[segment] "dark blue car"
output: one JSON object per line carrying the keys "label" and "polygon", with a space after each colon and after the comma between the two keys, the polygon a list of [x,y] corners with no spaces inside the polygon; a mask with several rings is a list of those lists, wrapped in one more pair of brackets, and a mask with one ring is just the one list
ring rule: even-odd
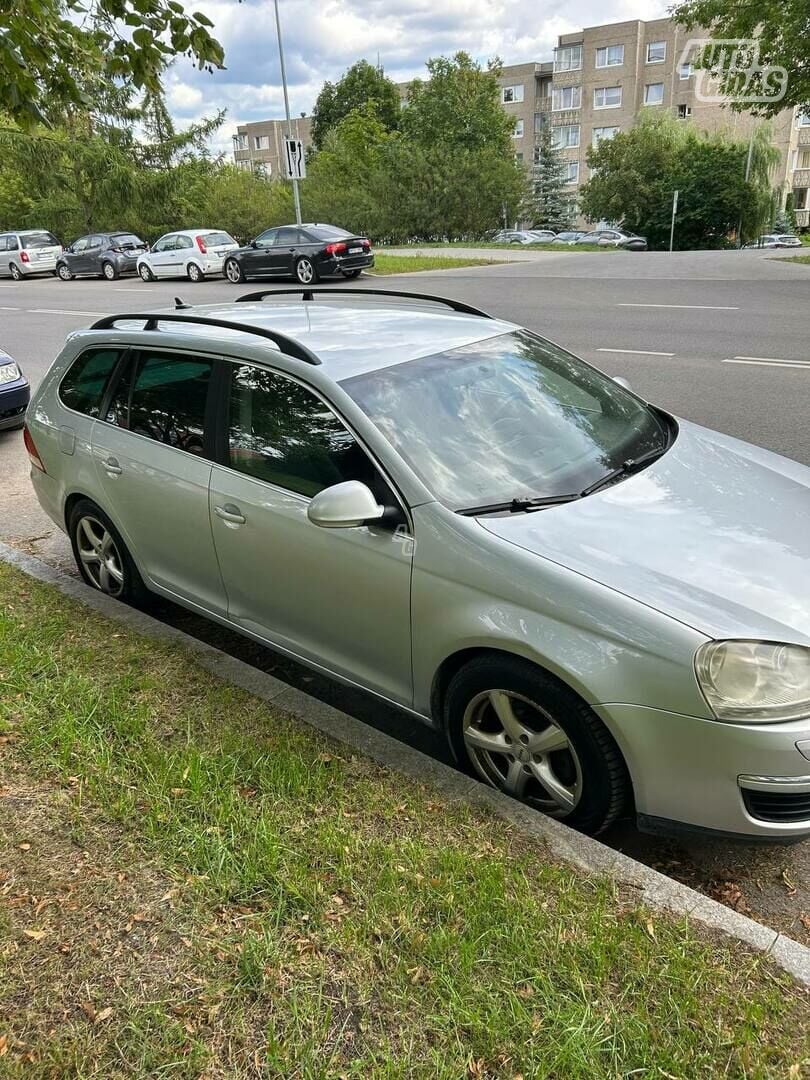
{"label": "dark blue car", "polygon": [[20,428],[24,425],[25,414],[30,398],[30,388],[17,363],[0,346],[0,431]]}

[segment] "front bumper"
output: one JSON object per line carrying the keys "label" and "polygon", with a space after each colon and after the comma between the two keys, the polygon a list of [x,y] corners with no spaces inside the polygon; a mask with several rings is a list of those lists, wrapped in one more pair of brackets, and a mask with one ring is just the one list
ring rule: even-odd
{"label": "front bumper", "polygon": [[613,704],[594,707],[621,747],[632,778],[637,814],[646,818],[661,819],[684,826],[766,839],[797,839],[810,833],[810,719],[780,724],[731,724],[632,705]]}
{"label": "front bumper", "polygon": [[13,382],[0,385],[0,430],[17,427],[23,419],[30,399],[30,388],[26,378],[21,378]]}
{"label": "front bumper", "polygon": [[318,265],[318,272],[321,277],[338,276],[360,270],[372,268],[374,264],[374,254],[367,254],[341,257],[335,256],[327,259]]}

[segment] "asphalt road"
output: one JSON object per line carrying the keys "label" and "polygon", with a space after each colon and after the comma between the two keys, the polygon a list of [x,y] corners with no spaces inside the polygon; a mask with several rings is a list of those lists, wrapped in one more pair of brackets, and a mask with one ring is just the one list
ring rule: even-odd
{"label": "asphalt road", "polygon": [[[542,333],[612,374],[625,375],[639,393],[675,413],[810,464],[810,266],[787,263],[759,252],[647,254],[519,251],[501,266],[362,280],[361,287],[408,290],[455,296]],[[643,837],[627,825],[611,832],[608,842],[801,940],[810,941],[810,840],[791,847],[751,845],[711,839],[669,841]],[[221,280],[194,285],[186,281],[144,284],[138,280],[61,282],[49,277],[16,284],[0,279],[0,344],[19,360],[33,385],[37,384],[69,333],[108,313],[154,310],[172,306],[175,295],[198,303],[223,301],[261,286],[233,286]],[[445,753],[433,734],[361,694],[350,691],[168,604],[162,617],[438,757]],[[27,463],[19,433],[0,433],[0,540],[16,544],[58,566],[73,570],[67,542],[40,510],[31,493]],[[348,287],[338,283],[327,286],[338,294]]]}

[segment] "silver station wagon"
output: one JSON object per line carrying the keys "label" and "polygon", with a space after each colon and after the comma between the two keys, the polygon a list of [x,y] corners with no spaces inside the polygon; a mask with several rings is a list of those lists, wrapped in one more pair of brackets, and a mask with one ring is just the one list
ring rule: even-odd
{"label": "silver station wagon", "polygon": [[250,294],[226,304],[107,317],[70,338],[33,398],[25,435],[34,486],[44,509],[69,536],[85,582],[129,603],[157,593],[409,711],[445,732],[456,755],[486,783],[591,833],[632,812],[644,828],[695,827],[768,839],[810,834],[810,468],[673,417],[550,341],[453,300],[359,289],[330,293],[301,289]]}

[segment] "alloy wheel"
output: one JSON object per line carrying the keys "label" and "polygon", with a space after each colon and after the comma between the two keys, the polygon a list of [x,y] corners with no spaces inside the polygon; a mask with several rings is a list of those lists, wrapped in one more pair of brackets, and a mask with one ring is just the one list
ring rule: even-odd
{"label": "alloy wheel", "polygon": [[138,268],[138,273],[142,280],[146,282],[151,281],[153,276],[151,271],[149,267],[145,264],[141,264]]}
{"label": "alloy wheel", "polygon": [[64,281],[68,281],[72,279],[73,275],[66,264],[60,264],[57,271],[59,278]]}
{"label": "alloy wheel", "polygon": [[575,749],[563,730],[540,705],[513,691],[491,689],[478,694],[470,700],[463,717],[463,738],[470,760],[478,773],[489,783],[516,798],[553,817],[566,817],[574,811],[581,797],[583,785],[581,765]]}
{"label": "alloy wheel", "polygon": [[296,265],[296,276],[299,282],[304,285],[311,284],[314,278],[315,274],[313,265],[309,259],[301,259]]}
{"label": "alloy wheel", "polygon": [[102,522],[90,515],[84,515],[76,524],[76,541],[79,557],[89,582],[101,591],[116,598],[123,592],[125,580],[122,559],[112,535]]}
{"label": "alloy wheel", "polygon": [[110,263],[108,262],[103,264],[103,276],[108,280],[114,280],[116,276],[115,267]]}
{"label": "alloy wheel", "polygon": [[226,276],[229,282],[233,284],[239,284],[243,279],[243,274],[239,265],[234,260],[230,260],[226,263],[225,270]]}
{"label": "alloy wheel", "polygon": [[10,271],[12,279],[16,281],[20,281],[23,275],[19,268],[13,262],[10,266]]}
{"label": "alloy wheel", "polygon": [[190,263],[187,269],[187,273],[189,278],[192,283],[199,283],[202,279],[203,275],[196,263]]}

